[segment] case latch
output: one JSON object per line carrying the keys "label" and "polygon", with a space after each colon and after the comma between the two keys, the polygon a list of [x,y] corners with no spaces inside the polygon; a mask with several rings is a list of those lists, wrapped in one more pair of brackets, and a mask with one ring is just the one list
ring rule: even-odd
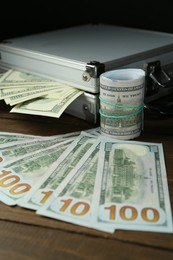
{"label": "case latch", "polygon": [[161,66],[160,61],[153,61],[155,62],[151,62],[147,64],[147,76],[148,76],[157,84],[161,87],[168,87],[173,84],[173,80],[172,79],[169,75]]}
{"label": "case latch", "polygon": [[158,61],[155,61],[145,64],[146,77],[145,86],[145,100],[147,100],[147,102],[158,99],[169,94],[173,92],[173,73],[172,75],[173,67],[171,63],[169,66],[167,66],[161,67],[160,61],[156,60]]}
{"label": "case latch", "polygon": [[89,61],[91,62],[87,63],[86,69],[83,74],[82,77],[82,79],[85,81],[89,81],[93,76],[93,78],[97,78],[99,77],[101,73],[103,73],[105,69],[105,65],[104,64],[97,61]]}

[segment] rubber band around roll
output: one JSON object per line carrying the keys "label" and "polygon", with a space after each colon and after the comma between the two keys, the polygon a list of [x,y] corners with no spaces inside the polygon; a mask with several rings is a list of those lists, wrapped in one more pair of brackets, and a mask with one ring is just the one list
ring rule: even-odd
{"label": "rubber band around roll", "polygon": [[131,113],[130,114],[121,116],[107,115],[102,112],[100,108],[99,111],[99,112],[101,116],[109,118],[128,118],[132,116],[134,116],[138,114],[142,113],[144,106],[144,104],[143,104],[139,106],[129,106],[131,105],[126,106],[115,104],[112,103],[107,101],[100,97],[99,98],[101,102],[102,100],[102,102],[111,106],[125,108],[125,109],[128,108],[134,108],[138,109],[138,111]]}

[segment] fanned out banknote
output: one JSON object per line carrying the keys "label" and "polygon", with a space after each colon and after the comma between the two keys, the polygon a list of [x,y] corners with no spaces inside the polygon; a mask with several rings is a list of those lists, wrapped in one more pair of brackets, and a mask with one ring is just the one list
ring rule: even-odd
{"label": "fanned out banknote", "polygon": [[113,233],[116,229],[161,232],[173,233],[172,214],[167,179],[163,148],[162,143],[156,143],[116,140],[100,135],[100,128],[95,128],[90,130],[41,138],[27,135],[25,140],[23,134],[15,134],[0,133],[2,140],[0,146],[0,201],[10,206],[16,205],[33,210],[35,210],[36,214],[110,233]]}
{"label": "fanned out banknote", "polygon": [[163,150],[162,144],[158,143],[136,142],[120,142],[102,138],[100,147],[95,190],[94,197],[94,203],[93,222],[112,227],[115,229],[138,230],[161,232],[172,232],[173,230],[172,215],[169,196]]}
{"label": "fanned out banknote", "polygon": [[4,132],[0,132],[0,145],[4,145],[8,143],[19,142],[25,142],[27,140],[31,140],[31,141],[35,139],[35,140],[38,139],[43,138],[45,137],[32,135],[26,134],[14,133]]}
{"label": "fanned out banknote", "polygon": [[[32,194],[30,194],[23,202],[29,208],[35,209],[37,214],[73,223],[98,229],[106,230],[111,233],[115,230],[119,229],[149,231],[164,232],[173,232],[172,217],[164,162],[162,144],[147,143],[110,140],[104,137],[100,137],[90,148],[87,154],[81,161],[81,165],[77,165],[53,192],[49,183],[49,178],[40,183]],[[54,173],[53,183],[58,177]],[[46,195],[52,192],[49,198]]]}
{"label": "fanned out banknote", "polygon": [[[86,132],[81,132],[78,138],[74,133],[70,134],[66,134],[65,137],[49,138],[49,141],[47,138],[41,142],[38,141],[34,143],[32,142],[26,142],[26,144],[22,143],[17,147],[18,143],[6,147],[2,146],[0,160],[1,180],[0,191],[6,195],[1,201],[9,205],[16,205],[18,201],[29,192],[41,176],[48,173],[48,171],[52,164],[58,160],[60,161],[62,157],[63,153],[67,148],[70,152],[70,144],[72,143],[76,144],[74,148],[71,152],[72,154],[76,151],[77,147],[81,147],[85,140],[89,138],[95,138],[95,136]],[[82,148],[78,155],[73,163],[78,161],[82,154]],[[89,144],[85,147],[88,148]]]}
{"label": "fanned out banknote", "polygon": [[46,116],[54,117],[59,118],[69,105],[78,97],[83,94],[83,91],[66,84],[29,73],[22,71],[10,69],[0,68],[0,100],[4,100],[9,105],[13,106],[10,112]]}
{"label": "fanned out banknote", "polygon": [[36,151],[42,150],[57,144],[65,140],[67,140],[67,138],[71,138],[70,139],[79,135],[79,132],[72,132],[74,133],[70,133],[62,135],[58,135],[50,137],[46,137],[38,139],[33,139],[26,141],[26,140],[22,142],[20,141],[9,143],[3,144],[0,147],[0,168],[3,165],[12,161],[16,161],[27,154],[27,155],[31,154]]}
{"label": "fanned out banknote", "polygon": [[51,165],[60,157],[62,153],[74,139],[70,139],[54,145],[45,149],[40,150],[36,151],[31,154],[30,153],[23,156],[16,160],[13,160],[8,163],[2,165],[0,169],[1,171],[0,175],[1,179],[0,191],[6,195],[7,200],[0,200],[9,205],[16,205],[17,201],[28,192],[41,176],[45,174]]}
{"label": "fanned out banknote", "polygon": [[84,92],[77,89],[73,89],[70,94],[66,97],[62,94],[62,98],[58,100],[55,95],[55,97],[54,97],[49,93],[45,96],[40,97],[32,99],[32,102],[28,101],[22,102],[11,109],[10,113],[11,112],[19,113],[36,115],[47,116],[58,118],[60,117],[65,110],[76,98],[80,96],[80,95]]}
{"label": "fanned out banknote", "polygon": [[[42,215],[64,221],[79,225],[96,229],[112,233],[114,232],[114,228],[112,227],[100,225],[100,223],[95,223],[91,221],[92,214],[93,208],[93,198],[98,157],[100,142],[97,138],[96,140],[92,140],[92,145],[86,152],[79,161],[64,179],[60,183],[59,178],[59,173],[61,176],[61,166],[56,165],[50,175],[50,181],[48,177],[48,179],[43,182],[43,180],[37,187],[34,192],[28,196],[28,198],[25,197],[21,205],[22,205],[28,208],[37,209],[36,214]],[[68,165],[64,164],[66,173],[66,169],[69,169]]]}
{"label": "fanned out banknote", "polygon": [[[83,161],[86,156],[86,154],[91,146],[97,141],[97,138],[93,136],[81,133],[81,134],[64,152],[60,158],[56,162],[49,170],[46,175],[41,178],[34,187],[30,191],[18,204],[24,207],[36,210],[47,200],[48,200],[51,195],[59,186],[64,179],[66,180],[71,172],[75,168],[83,166]],[[86,164],[85,167],[90,168],[90,165]],[[82,157],[82,162],[80,161]]]}

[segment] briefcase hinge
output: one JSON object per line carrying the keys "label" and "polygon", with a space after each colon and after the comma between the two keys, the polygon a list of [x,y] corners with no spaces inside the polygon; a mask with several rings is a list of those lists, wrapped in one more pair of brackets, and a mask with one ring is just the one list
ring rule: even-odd
{"label": "briefcase hinge", "polygon": [[86,68],[83,74],[82,73],[82,77],[83,81],[88,81],[92,78],[98,78],[105,70],[105,65],[102,63],[96,61],[92,61],[88,63],[87,64]]}

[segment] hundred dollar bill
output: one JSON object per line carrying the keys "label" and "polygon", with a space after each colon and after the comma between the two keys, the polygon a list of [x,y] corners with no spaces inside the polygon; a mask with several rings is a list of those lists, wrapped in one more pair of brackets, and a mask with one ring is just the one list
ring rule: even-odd
{"label": "hundred dollar bill", "polygon": [[41,178],[33,188],[23,199],[19,201],[18,205],[32,209],[37,209],[47,200],[48,200],[52,193],[60,184],[70,173],[73,169],[73,168],[78,167],[78,165],[81,160],[85,155],[90,147],[96,142],[97,138],[96,138],[91,135],[83,133],[81,133],[81,134],[68,148],[60,158],[56,162],[48,172],[46,175]]}
{"label": "hundred dollar bill", "polygon": [[40,90],[48,90],[50,88],[51,90],[51,86],[53,86],[55,90],[59,89],[59,88],[58,84],[49,86],[50,85],[45,85],[41,84],[39,85],[26,86],[22,88],[20,88],[16,87],[0,89],[0,99],[6,99],[6,104],[7,103],[9,103],[13,101],[14,100],[7,99],[8,98],[16,96],[17,96],[19,100],[21,98],[21,94],[27,94],[28,92],[28,95],[33,92]]}
{"label": "hundred dollar bill", "polygon": [[[52,97],[57,100],[62,100],[69,96],[70,94],[74,92],[74,88],[67,86],[64,85],[63,87],[58,84],[59,83],[55,83],[51,85],[41,85],[35,86],[34,84],[35,89],[32,90],[34,91],[25,91],[25,89],[21,89],[24,91],[19,91],[21,92],[17,93],[5,98],[5,102],[8,104],[13,105],[17,105],[15,104],[21,103],[25,101],[33,99],[37,97],[46,96]],[[33,88],[32,86],[31,88]],[[2,89],[1,91],[3,91]]]}
{"label": "hundred dollar bill", "polygon": [[57,88],[56,86],[49,86],[51,87],[46,86],[44,89],[44,87],[38,90],[27,92],[21,93],[14,96],[8,97],[10,98],[5,98],[5,100],[6,104],[10,104],[12,106],[22,102],[30,100],[35,98],[44,96],[48,94],[48,93],[55,92]]}
{"label": "hundred dollar bill", "polygon": [[15,142],[19,142],[19,141],[23,142],[25,140],[30,140],[44,138],[43,136],[32,135],[26,134],[16,133],[4,132],[0,132],[0,145],[3,144],[5,144]]}
{"label": "hundred dollar bill", "polygon": [[59,118],[66,108],[78,97],[84,92],[78,89],[73,89],[73,92],[68,95],[68,96],[61,100],[56,100],[58,99],[51,96],[50,98],[49,95],[41,97],[42,98],[37,98],[31,101],[26,101],[13,107],[10,112],[20,113],[38,115],[47,116]]}
{"label": "hundred dollar bill", "polygon": [[42,175],[46,174],[49,168],[61,155],[68,147],[70,143],[74,141],[74,139],[70,139],[52,146],[48,148],[40,150],[28,155],[26,155],[17,160],[13,160],[12,162],[5,164],[0,168],[0,192],[3,192],[6,198],[5,200],[1,198],[1,201],[9,205],[16,205],[20,198],[27,194],[28,191],[32,188]]}
{"label": "hundred dollar bill", "polygon": [[[53,180],[50,179],[50,184],[48,179],[41,185],[40,190],[37,189],[35,193],[32,195],[28,201],[23,201],[23,204],[29,203],[29,206],[35,204],[42,204],[41,208],[37,206],[36,214],[42,215],[56,219],[79,225],[113,233],[114,229],[100,225],[96,225],[91,222],[91,217],[94,187],[95,183],[96,172],[98,160],[99,144],[97,139],[76,165],[69,173],[66,178],[58,182],[59,184],[55,186],[51,185],[51,183],[57,183],[57,180],[60,179],[59,172],[59,167],[54,169],[52,178]],[[51,196],[50,197],[50,192],[53,192]]]}
{"label": "hundred dollar bill", "polygon": [[52,138],[50,137],[39,140],[31,140],[22,142],[18,142],[7,144],[2,146],[1,144],[0,149],[0,168],[3,165],[12,161],[16,161],[27,154],[27,155],[31,154],[36,151],[45,149],[49,147],[59,143],[65,140],[66,136],[62,136],[60,137],[59,136]]}
{"label": "hundred dollar bill", "polygon": [[38,140],[41,139],[43,140],[49,138],[60,138],[62,139],[70,137],[75,137],[81,134],[81,132],[84,132],[92,134],[95,136],[95,135],[99,135],[99,128],[93,128],[83,131],[76,131],[63,134],[53,135],[48,137],[46,136],[33,135],[25,134],[20,133],[0,132],[0,149],[2,146],[2,148],[6,146],[6,145],[10,145],[13,143],[23,142],[31,140],[32,141],[38,139]]}
{"label": "hundred dollar bill", "polygon": [[102,138],[99,154],[99,159],[98,163],[96,184],[94,194],[95,210],[93,216],[93,221],[102,224],[103,226],[108,224],[115,229],[137,230],[163,232],[173,232],[172,217],[165,165],[163,150],[162,144],[138,142],[127,142],[129,141],[120,142]]}
{"label": "hundred dollar bill", "polygon": [[23,87],[26,83],[26,85],[31,84],[31,85],[37,83],[37,84],[41,83],[52,83],[53,81],[49,79],[29,73],[17,70],[10,69],[4,73],[2,77],[1,75],[0,82],[0,88],[16,86],[19,87],[19,86]]}
{"label": "hundred dollar bill", "polygon": [[58,88],[59,89],[64,88],[62,89],[72,88],[70,85],[43,77],[38,75],[27,72],[17,70],[2,68],[0,68],[0,89],[3,90],[6,88],[9,89],[10,87],[11,91],[15,88],[22,88],[22,89],[30,87],[34,87],[34,89],[39,89],[39,86],[46,87],[50,86],[49,87],[53,86]]}

